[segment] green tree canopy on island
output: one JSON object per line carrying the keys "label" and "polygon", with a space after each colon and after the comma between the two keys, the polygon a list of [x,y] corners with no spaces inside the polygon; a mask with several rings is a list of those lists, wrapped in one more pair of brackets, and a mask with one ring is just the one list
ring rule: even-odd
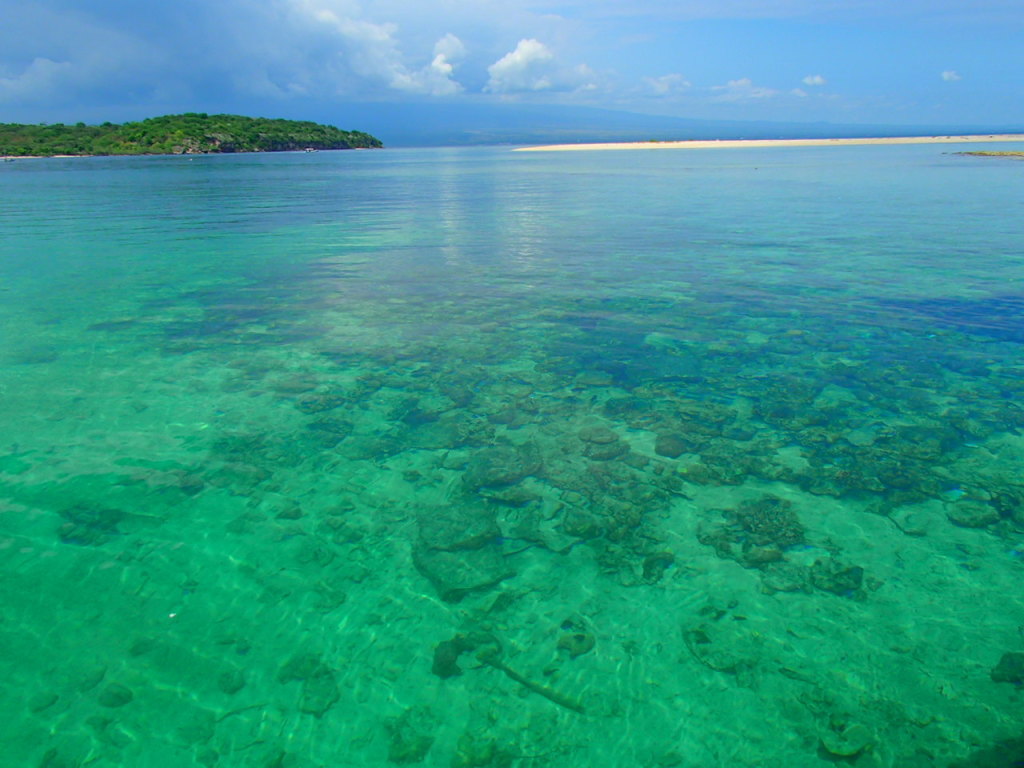
{"label": "green tree canopy on island", "polygon": [[348,131],[313,122],[198,113],[187,113],[122,124],[87,125],[80,122],[74,125],[54,124],[46,125],[0,124],[0,155],[11,156],[195,154],[245,152],[265,152],[313,149],[379,148],[383,146],[379,139],[360,131]]}

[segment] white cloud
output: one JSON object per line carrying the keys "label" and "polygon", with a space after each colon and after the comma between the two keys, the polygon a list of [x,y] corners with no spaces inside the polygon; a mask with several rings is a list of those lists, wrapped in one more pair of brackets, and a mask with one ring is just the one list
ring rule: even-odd
{"label": "white cloud", "polygon": [[37,57],[20,72],[12,73],[5,77],[0,77],[0,103],[11,102],[32,102],[52,96],[62,83],[72,79],[75,67],[69,62],[57,62],[47,58]]}
{"label": "white cloud", "polygon": [[711,90],[717,94],[714,98],[715,101],[724,102],[733,102],[754,101],[778,96],[780,92],[773,89],[754,85],[750,78],[743,78],[729,81],[726,85],[718,86],[713,86]]}
{"label": "white cloud", "polygon": [[449,33],[436,42],[434,49],[434,57],[430,64],[420,72],[418,76],[424,91],[434,95],[449,95],[463,91],[463,86],[452,78],[456,62],[465,56],[465,45],[455,36]]}
{"label": "white cloud", "polygon": [[544,44],[535,39],[522,39],[513,50],[488,67],[489,80],[484,90],[496,93],[504,93],[547,90],[553,87],[552,72],[554,60],[554,55]]}
{"label": "white cloud", "polygon": [[483,91],[499,94],[510,94],[551,91],[584,93],[599,90],[597,74],[585,63],[570,67],[560,64],[551,50],[535,38],[521,39],[515,49],[502,57],[487,68],[489,79]]}
{"label": "white cloud", "polygon": [[464,54],[464,46],[454,35],[448,34],[435,44],[434,57],[430,64],[418,70],[412,70],[404,62],[396,36],[399,27],[391,23],[377,23],[358,18],[359,6],[336,0],[285,0],[300,22],[314,27],[316,32],[330,36],[338,47],[334,55],[343,59],[341,63],[359,77],[374,82],[379,82],[396,91],[434,95],[448,95],[460,91],[462,86],[451,78],[454,70],[452,59]]}
{"label": "white cloud", "polygon": [[691,87],[691,83],[685,79],[683,75],[676,73],[655,77],[644,78],[644,83],[649,87],[649,92],[658,97],[666,97],[678,94],[685,91]]}
{"label": "white cloud", "polygon": [[580,64],[573,68],[571,72],[565,80],[565,84],[578,92],[591,92],[599,90],[599,86],[597,82],[597,74],[587,64]]}
{"label": "white cloud", "polygon": [[167,61],[161,61],[161,53],[131,34],[95,21],[88,16],[74,11],[59,12],[37,4],[29,4],[6,15],[4,25],[0,29],[0,105],[56,103],[75,106],[109,96],[113,91],[130,92],[133,98],[139,98],[159,91],[162,85],[154,75]]}
{"label": "white cloud", "polygon": [[451,33],[448,33],[435,43],[434,50],[435,56],[443,56],[446,60],[451,61],[459,60],[465,56],[466,52],[466,48],[460,39]]}
{"label": "white cloud", "polygon": [[[319,108],[334,103],[395,100],[417,96],[451,97],[467,91],[485,98],[515,96],[542,102],[577,102],[624,108],[644,107],[669,112],[707,108],[707,113],[734,114],[740,104],[751,114],[775,114],[789,107],[804,115],[823,108],[832,87],[822,72],[810,69],[773,89],[744,77],[727,83],[721,71],[700,86],[669,68],[636,73],[645,58],[669,56],[674,23],[689,18],[866,19],[929,13],[929,22],[959,14],[1011,12],[1021,0],[855,0],[583,0],[299,0],[177,0],[169,5],[117,0],[0,0],[0,80],[0,104],[8,115],[28,115],[45,104],[69,114],[98,114],[115,105],[139,113],[156,113],[157,109],[258,110],[267,113],[301,114],[307,103]],[[936,70],[930,77],[955,85],[960,73]],[[982,78],[983,61],[966,76],[973,81]],[[600,63],[596,72],[580,62]],[[854,60],[849,72],[861,74]]]}

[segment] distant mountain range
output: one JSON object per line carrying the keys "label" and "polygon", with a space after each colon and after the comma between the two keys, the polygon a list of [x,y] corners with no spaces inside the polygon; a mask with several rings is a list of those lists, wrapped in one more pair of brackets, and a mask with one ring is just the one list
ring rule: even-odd
{"label": "distant mountain range", "polygon": [[335,124],[357,124],[382,140],[386,147],[421,146],[568,143],[578,142],[701,139],[738,139],[815,138],[942,135],[1024,132],[1024,126],[944,125],[885,125],[705,120],[651,115],[595,108],[515,104],[366,103],[349,105],[340,114],[335,110],[316,115],[320,119]]}

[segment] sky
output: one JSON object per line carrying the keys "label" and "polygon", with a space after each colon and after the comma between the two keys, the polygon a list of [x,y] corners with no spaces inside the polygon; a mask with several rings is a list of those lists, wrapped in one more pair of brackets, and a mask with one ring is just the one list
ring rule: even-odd
{"label": "sky", "polygon": [[1024,126],[1024,0],[173,0],[0,0],[0,122],[114,122],[183,111],[230,112],[267,116],[340,115],[357,103],[477,105],[497,104],[574,105],[698,119],[931,125]]}

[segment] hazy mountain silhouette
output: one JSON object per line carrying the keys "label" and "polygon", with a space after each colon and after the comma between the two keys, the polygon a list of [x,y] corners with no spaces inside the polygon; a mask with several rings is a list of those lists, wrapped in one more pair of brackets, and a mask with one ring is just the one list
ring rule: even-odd
{"label": "hazy mountain silhouette", "polygon": [[315,119],[345,128],[353,126],[379,137],[388,146],[421,146],[552,143],[556,142],[629,141],[688,139],[740,139],[864,137],[875,136],[940,135],[971,133],[1019,132],[1022,126],[918,125],[884,125],[713,120],[689,119],[585,107],[513,104],[471,104],[450,103],[375,103],[353,104],[340,108],[324,106],[305,119]]}

